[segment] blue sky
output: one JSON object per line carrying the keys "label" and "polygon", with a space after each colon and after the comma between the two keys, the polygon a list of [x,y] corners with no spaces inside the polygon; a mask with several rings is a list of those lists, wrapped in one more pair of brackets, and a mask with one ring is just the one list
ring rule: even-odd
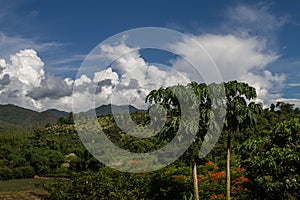
{"label": "blue sky", "polygon": [[[106,1],[63,1],[53,0],[49,1],[27,0],[0,0],[0,59],[2,59],[2,71],[0,68],[0,84],[10,77],[10,82],[0,87],[2,97],[0,103],[11,103],[38,110],[42,110],[50,107],[54,107],[65,110],[70,110],[69,102],[70,93],[69,89],[71,79],[75,81],[77,71],[86,55],[97,45],[104,40],[116,34],[130,29],[142,27],[162,27],[176,30],[189,35],[207,45],[213,58],[217,47],[221,44],[227,44],[229,48],[234,45],[245,47],[245,52],[253,52],[253,58],[264,57],[259,61],[248,64],[244,70],[237,71],[236,79],[256,83],[259,90],[259,97],[266,105],[279,100],[283,100],[300,106],[300,67],[300,38],[300,4],[296,1],[176,1],[118,1],[114,0]],[[37,63],[31,76],[37,71],[37,76],[26,79],[26,73],[18,68],[17,64],[10,60],[10,56],[14,54],[18,58],[35,54],[30,52],[20,54],[21,49],[31,49],[38,54],[34,59],[41,60],[45,65]],[[235,68],[223,68],[224,81],[236,78],[226,74]],[[23,93],[19,94],[14,88],[23,83],[29,85],[23,88]],[[232,65],[241,63],[248,56],[242,57],[237,55],[241,60],[229,60]],[[55,91],[48,86],[54,82],[58,83],[62,81],[57,87],[61,91]],[[224,63],[224,58],[216,54],[216,63]],[[218,45],[212,46],[210,41],[219,41]],[[13,77],[17,77],[22,75],[17,82],[13,82]],[[33,88],[38,88],[42,94],[38,94]],[[247,43],[252,41],[256,44],[253,47]],[[157,53],[157,60],[162,59]],[[21,61],[27,62],[25,58]],[[30,73],[31,68],[26,71]]]}

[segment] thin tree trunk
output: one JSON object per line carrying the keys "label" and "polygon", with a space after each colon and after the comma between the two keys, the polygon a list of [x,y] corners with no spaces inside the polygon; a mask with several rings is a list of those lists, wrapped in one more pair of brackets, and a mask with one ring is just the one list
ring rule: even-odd
{"label": "thin tree trunk", "polygon": [[193,175],[194,191],[194,198],[195,200],[199,200],[199,193],[198,186],[197,171],[197,166],[194,158],[193,160]]}
{"label": "thin tree trunk", "polygon": [[230,200],[230,156],[231,140],[231,131],[228,132],[227,145],[227,153],[226,168],[227,172],[226,170],[226,179],[227,177],[226,184],[226,200]]}

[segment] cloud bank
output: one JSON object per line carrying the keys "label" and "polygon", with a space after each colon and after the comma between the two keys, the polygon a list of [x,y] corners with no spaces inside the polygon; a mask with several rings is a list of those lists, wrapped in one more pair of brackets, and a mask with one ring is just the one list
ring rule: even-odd
{"label": "cloud bank", "polygon": [[[11,103],[37,110],[43,110],[51,108],[55,108],[68,111],[72,110],[72,98],[80,99],[82,106],[79,111],[89,110],[91,105],[98,106],[104,104],[112,103],[117,104],[131,104],[141,108],[145,107],[144,100],[146,95],[153,89],[179,84],[186,84],[193,79],[192,74],[186,69],[190,69],[185,64],[184,59],[190,60],[194,63],[201,63],[207,60],[199,56],[202,52],[197,52],[197,48],[190,45],[192,40],[202,45],[210,55],[216,64],[224,81],[235,80],[247,82],[256,88],[259,100],[267,104],[281,97],[279,93],[273,94],[272,89],[277,85],[283,84],[286,76],[278,74],[273,74],[264,68],[270,63],[275,61],[279,56],[272,52],[265,53],[266,45],[260,40],[254,37],[240,38],[233,35],[215,35],[207,34],[203,35],[192,35],[189,40],[185,40],[179,43],[172,45],[173,50],[182,56],[177,59],[172,61],[172,66],[167,70],[146,62],[142,57],[138,50],[129,47],[123,42],[117,45],[107,46],[103,46],[101,50],[103,56],[121,56],[106,68],[95,72],[90,77],[84,74],[74,80],[71,78],[62,79],[45,73],[43,61],[39,58],[37,52],[31,49],[25,49],[11,56],[9,60],[0,59],[0,85],[1,103]],[[72,93],[74,85],[77,89]],[[96,105],[93,103],[96,98]],[[128,50],[132,53],[127,54]]]}
{"label": "cloud bank", "polygon": [[[21,38],[10,38],[0,33],[0,42],[2,46],[0,62],[0,104],[10,103],[39,111],[54,108],[68,111],[72,111],[72,99],[75,98],[81,102],[82,106],[76,111],[82,111],[90,109],[91,105],[96,106],[109,103],[120,104],[132,104],[139,108],[145,108],[144,99],[151,90],[172,85],[188,83],[192,80],[201,82],[204,80],[195,80],[194,73],[187,65],[186,60],[196,63],[201,63],[202,68],[198,69],[199,73],[203,72],[203,79],[211,81],[205,74],[212,66],[194,44],[196,42],[205,49],[218,68],[224,81],[236,80],[246,82],[256,88],[258,96],[257,100],[267,105],[277,101],[284,100],[300,106],[299,99],[285,99],[279,90],[284,87],[286,75],[273,73],[267,68],[281,56],[270,46],[269,33],[273,33],[279,30],[285,23],[285,19],[276,17],[269,13],[267,7],[249,7],[241,5],[227,10],[227,22],[223,24],[227,31],[222,34],[209,34],[189,35],[190,37],[170,45],[170,49],[182,57],[170,61],[171,66],[164,68],[156,64],[147,63],[137,48],[126,45],[126,40],[122,40],[117,44],[110,45],[106,44],[100,47],[101,57],[110,58],[119,57],[113,63],[89,74],[82,74],[75,79],[71,77],[63,79],[45,72],[44,63],[38,55],[37,51],[33,49],[23,49],[7,57],[5,53],[5,47],[12,49],[22,49],[24,46],[18,46],[17,41],[22,40],[20,43],[25,44]],[[38,51],[44,46],[36,46]],[[35,49],[35,44],[27,44],[31,46]]]}
{"label": "cloud bank", "polygon": [[[165,70],[153,65],[146,63],[138,51],[134,51],[121,57],[105,69],[94,72],[92,78],[86,75],[82,75],[76,79],[68,78],[63,79],[45,73],[43,61],[39,57],[37,52],[31,49],[26,49],[10,56],[9,61],[0,58],[0,84],[1,104],[5,104],[10,103],[36,110],[43,110],[53,108],[70,111],[72,110],[72,98],[78,99],[83,103],[78,111],[84,111],[91,109],[91,105],[98,106],[111,103],[118,104],[132,104],[139,108],[145,108],[144,100],[146,96],[151,90],[176,84],[187,84],[190,80],[184,77],[174,70]],[[102,49],[103,56],[111,56],[112,54],[123,55],[122,51],[127,52],[128,47],[124,43],[114,46],[107,46]],[[75,86],[76,90],[72,91]]]}

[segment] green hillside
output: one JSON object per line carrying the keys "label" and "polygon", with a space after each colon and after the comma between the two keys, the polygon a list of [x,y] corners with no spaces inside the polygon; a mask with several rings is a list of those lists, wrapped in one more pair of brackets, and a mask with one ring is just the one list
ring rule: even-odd
{"label": "green hillside", "polygon": [[9,104],[7,105],[0,105],[0,122],[5,123],[16,125],[24,125],[28,126],[32,125],[37,126],[43,126],[49,123],[52,124],[56,123],[58,119],[55,115],[49,112],[41,112],[41,113],[28,109],[19,107],[14,105]]}
{"label": "green hillside", "polygon": [[35,128],[35,127],[28,125],[30,126],[23,125],[9,124],[11,123],[0,122],[0,135],[9,135],[22,134],[26,134],[28,133]]}

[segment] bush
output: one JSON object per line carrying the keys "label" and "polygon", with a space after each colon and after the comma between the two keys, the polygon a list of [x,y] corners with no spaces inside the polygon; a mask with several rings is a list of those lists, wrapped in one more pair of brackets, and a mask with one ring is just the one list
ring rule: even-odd
{"label": "bush", "polygon": [[29,166],[20,166],[22,167],[17,167],[12,170],[13,172],[13,178],[18,179],[29,178],[33,178],[35,174],[34,175],[34,171],[33,167]]}
{"label": "bush", "polygon": [[[198,166],[198,175],[199,193],[200,199],[225,199],[226,189],[226,172],[218,167],[219,166],[212,162],[206,162],[205,165]],[[231,199],[247,199],[248,190],[246,190],[244,185],[249,181],[245,176],[246,172],[244,168],[231,168]]]}
{"label": "bush", "polygon": [[8,180],[13,178],[13,172],[10,168],[6,167],[0,167],[0,180]]}
{"label": "bush", "polygon": [[13,169],[13,178],[16,179],[22,179],[23,177],[23,171],[24,170],[20,169],[20,167],[17,167]]}
{"label": "bush", "polygon": [[167,199],[165,200],[172,199],[184,199],[184,197],[190,196],[190,193],[193,192],[192,182],[191,173],[192,175],[191,168],[189,167],[178,167],[180,168],[170,166],[170,167],[165,168],[157,171],[153,173],[149,187],[150,187],[151,195],[150,199]]}
{"label": "bush", "polygon": [[23,178],[33,178],[35,174],[34,172],[34,168],[30,166],[22,166],[24,167],[19,167],[22,169],[23,173]]}
{"label": "bush", "polygon": [[9,156],[10,163],[13,168],[22,166],[26,165],[26,159],[23,157],[25,156],[12,154]]}
{"label": "bush", "polygon": [[94,172],[88,171],[75,174],[74,175],[70,184],[67,184],[63,182],[59,182],[45,189],[52,194],[48,197],[51,199],[101,199],[105,200],[124,199],[129,199],[133,200],[142,199],[146,199],[148,192],[148,186],[149,180],[147,175],[140,174],[136,174],[122,173],[111,169],[106,167],[102,167],[98,172]]}
{"label": "bush", "polygon": [[247,185],[252,192],[251,199],[274,199],[278,200],[289,199],[299,199],[300,193],[300,185],[299,181],[300,177],[300,155],[299,151],[300,137],[300,119],[296,118],[278,123],[270,132],[265,134],[266,135],[253,136],[243,143],[239,149],[239,152],[241,156],[241,162],[244,167],[247,168],[247,175],[251,181]]}

